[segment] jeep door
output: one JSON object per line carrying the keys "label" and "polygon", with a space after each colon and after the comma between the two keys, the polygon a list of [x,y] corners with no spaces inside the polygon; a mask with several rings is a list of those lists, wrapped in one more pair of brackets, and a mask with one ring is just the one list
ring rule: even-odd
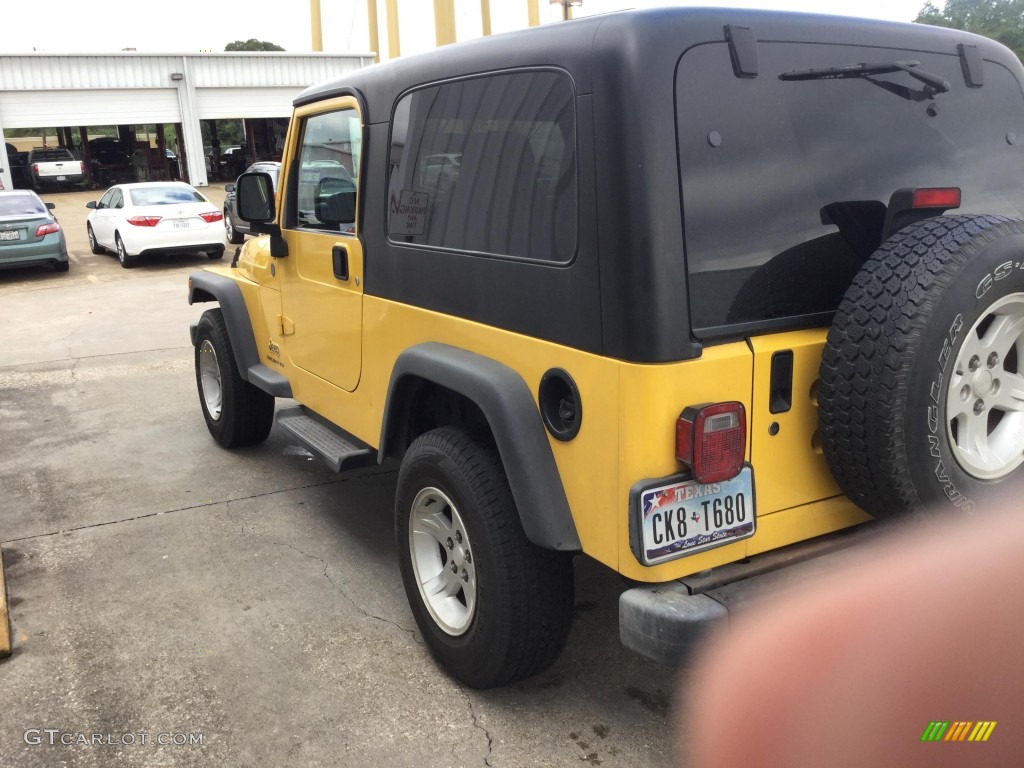
{"label": "jeep door", "polygon": [[298,109],[290,138],[282,233],[288,247],[288,258],[278,259],[278,268],[286,272],[281,282],[284,336],[287,354],[293,364],[329,384],[351,392],[358,386],[361,368],[361,324],[363,281],[363,251],[356,229],[357,193],[361,162],[362,124],[357,101],[349,96]]}

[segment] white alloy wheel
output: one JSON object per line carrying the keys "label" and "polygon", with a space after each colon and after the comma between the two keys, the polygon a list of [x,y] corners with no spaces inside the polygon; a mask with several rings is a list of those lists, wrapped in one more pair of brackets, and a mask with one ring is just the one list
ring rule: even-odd
{"label": "white alloy wheel", "polygon": [[415,580],[424,604],[438,627],[450,636],[460,636],[467,631],[474,617],[477,597],[477,584],[474,560],[465,526],[455,505],[447,495],[436,487],[426,487],[419,491],[413,501],[410,512],[409,537],[408,541]]}
{"label": "white alloy wheel", "polygon": [[997,480],[1007,475],[1024,462],[1024,371],[1020,368],[1024,360],[1024,293],[1012,293],[1001,298],[987,308],[967,334],[956,356],[946,395],[946,417],[949,440],[956,460],[967,473],[981,480]]}
{"label": "white alloy wheel", "polygon": [[220,369],[216,353],[209,339],[204,339],[199,349],[200,355],[199,369],[202,395],[209,417],[215,421],[220,419],[223,401],[223,390]]}

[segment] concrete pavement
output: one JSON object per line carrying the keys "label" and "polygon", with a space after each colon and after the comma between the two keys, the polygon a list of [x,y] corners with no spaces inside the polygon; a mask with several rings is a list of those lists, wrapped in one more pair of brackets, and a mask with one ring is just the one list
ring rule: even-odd
{"label": "concrete pavement", "polygon": [[52,274],[45,268],[0,272],[0,330],[5,341],[0,363],[0,539],[6,564],[15,652],[0,664],[0,766],[572,766],[666,766],[674,763],[673,696],[679,682],[676,673],[646,662],[621,648],[617,635],[618,577],[585,558],[578,561],[576,619],[568,647],[552,670],[504,691],[474,692],[457,685],[434,664],[415,629],[398,573],[393,537],[394,472],[374,471],[352,478],[330,473],[276,429],[261,447],[225,452],[207,434],[197,399],[187,327],[205,308],[186,305],[186,274],[208,262],[204,257],[167,259],[123,271],[112,256],[93,256],[85,245],[84,203],[96,194],[50,195],[74,253],[70,274]]}

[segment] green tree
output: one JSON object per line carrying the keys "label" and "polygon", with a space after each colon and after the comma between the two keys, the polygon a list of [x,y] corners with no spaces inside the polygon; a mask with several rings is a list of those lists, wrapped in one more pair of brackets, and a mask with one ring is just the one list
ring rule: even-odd
{"label": "green tree", "polygon": [[225,47],[224,51],[284,51],[284,48],[273,43],[266,41],[258,40],[253,37],[245,41],[238,40],[228,43]]}
{"label": "green tree", "polygon": [[915,20],[916,22],[968,31],[991,38],[1005,45],[1016,53],[1019,58],[1024,58],[1024,0],[947,0],[941,9],[927,1]]}

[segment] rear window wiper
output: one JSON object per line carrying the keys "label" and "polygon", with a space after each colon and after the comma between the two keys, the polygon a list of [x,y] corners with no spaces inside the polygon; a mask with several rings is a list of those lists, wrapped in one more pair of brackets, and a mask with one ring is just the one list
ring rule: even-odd
{"label": "rear window wiper", "polygon": [[950,83],[940,77],[919,69],[920,61],[894,61],[888,62],[864,63],[837,67],[796,70],[779,75],[779,79],[785,81],[799,81],[837,79],[868,78],[872,75],[876,75],[903,72],[923,83],[926,97],[930,97],[936,94],[948,92],[951,88]]}

